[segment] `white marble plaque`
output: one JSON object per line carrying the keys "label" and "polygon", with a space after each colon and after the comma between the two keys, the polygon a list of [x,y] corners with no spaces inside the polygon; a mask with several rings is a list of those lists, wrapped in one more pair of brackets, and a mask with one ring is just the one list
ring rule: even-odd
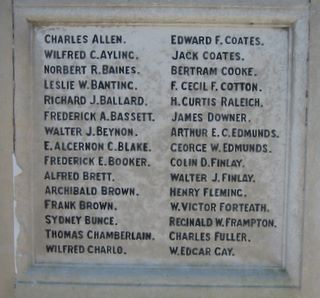
{"label": "white marble plaque", "polygon": [[286,232],[287,206],[289,99],[289,33],[287,29],[274,27],[230,26],[126,25],[103,26],[47,26],[35,28],[33,41],[34,79],[33,117],[34,183],[34,246],[36,263],[132,264],[165,265],[282,267]]}

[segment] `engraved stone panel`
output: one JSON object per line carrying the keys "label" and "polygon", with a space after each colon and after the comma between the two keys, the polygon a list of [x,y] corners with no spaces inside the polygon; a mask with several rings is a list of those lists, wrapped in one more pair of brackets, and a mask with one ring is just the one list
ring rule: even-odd
{"label": "engraved stone panel", "polygon": [[256,26],[186,26],[156,24],[152,26],[141,25],[61,26],[39,26],[34,29],[33,43],[34,79],[33,117],[34,183],[33,211],[35,254],[36,263],[130,264],[215,266],[282,267],[284,262],[287,212],[288,152],[290,100],[289,63],[290,41],[288,28]]}

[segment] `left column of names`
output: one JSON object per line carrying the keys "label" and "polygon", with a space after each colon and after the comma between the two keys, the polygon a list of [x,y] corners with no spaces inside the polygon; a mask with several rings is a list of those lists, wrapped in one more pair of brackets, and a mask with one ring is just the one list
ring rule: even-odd
{"label": "left column of names", "polygon": [[141,74],[138,66],[139,56],[127,42],[125,35],[117,33],[97,34],[102,30],[86,29],[84,34],[79,28],[65,30],[56,28],[51,30],[45,30],[38,35],[41,46],[40,58],[42,62],[37,70],[41,76],[40,99],[41,112],[38,117],[42,118],[43,127],[37,127],[42,145],[42,157],[36,162],[43,163],[41,170],[37,175],[42,181],[43,204],[40,208],[42,214],[40,218],[40,235],[36,235],[41,243],[41,252],[47,260],[73,256],[80,259],[83,254],[95,258],[108,255],[121,256],[130,254],[125,239],[134,242],[155,240],[151,231],[142,231],[127,222],[123,226],[118,216],[120,208],[139,200],[140,194],[139,188],[124,177],[127,169],[147,169],[151,167],[148,157],[152,149],[150,143],[144,138],[140,125],[151,125],[156,120],[148,105],[148,100],[142,93],[136,79]]}

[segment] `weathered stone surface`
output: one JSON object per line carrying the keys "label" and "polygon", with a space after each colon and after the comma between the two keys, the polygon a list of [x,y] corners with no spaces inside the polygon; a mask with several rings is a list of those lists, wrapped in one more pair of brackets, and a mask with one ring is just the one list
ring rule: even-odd
{"label": "weathered stone surface", "polygon": [[34,46],[35,91],[34,106],[35,197],[34,209],[36,262],[155,264],[277,266],[281,267],[285,223],[287,166],[290,130],[288,70],[289,37],[287,29],[253,28],[174,27],[152,26],[90,27],[40,27],[35,29]]}

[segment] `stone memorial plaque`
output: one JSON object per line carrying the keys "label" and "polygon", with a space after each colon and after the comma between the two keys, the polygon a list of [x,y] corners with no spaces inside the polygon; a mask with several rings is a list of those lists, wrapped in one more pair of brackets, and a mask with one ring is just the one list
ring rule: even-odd
{"label": "stone memorial plaque", "polygon": [[32,101],[33,115],[33,196],[34,251],[36,263],[109,264],[121,264],[175,266],[212,266],[273,268],[282,268],[285,261],[285,251],[287,212],[287,199],[290,110],[290,52],[288,28],[257,26],[205,26],[155,25],[47,26],[35,26],[33,38],[33,66],[34,96]]}
{"label": "stone memorial plaque", "polygon": [[319,47],[320,1],[289,0],[209,0],[131,1],[101,0],[2,0],[0,4],[1,91],[0,186],[1,191],[0,208],[0,297],[11,298],[86,298],[90,297],[131,298],[207,297],[268,298],[314,298],[318,296],[319,234],[319,148]]}

